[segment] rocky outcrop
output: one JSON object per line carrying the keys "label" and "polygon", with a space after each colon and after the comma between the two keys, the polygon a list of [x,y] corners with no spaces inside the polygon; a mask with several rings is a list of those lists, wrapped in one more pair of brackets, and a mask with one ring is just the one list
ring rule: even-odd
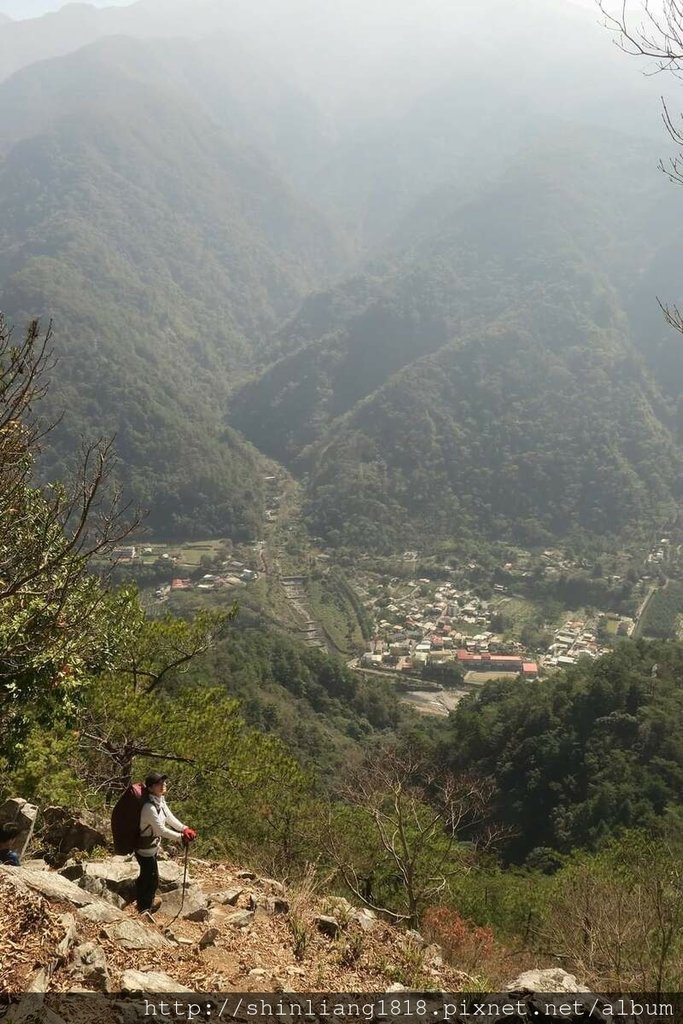
{"label": "rocky outcrop", "polygon": [[85,942],[74,949],[72,962],[69,968],[69,973],[75,983],[83,985],[90,989],[105,992],[111,991],[111,979],[105,955],[100,946],[93,942]]}
{"label": "rocky outcrop", "polygon": [[123,949],[135,951],[140,950],[157,949],[161,947],[171,945],[170,941],[161,933],[134,919],[124,919],[109,925],[104,928],[105,935],[119,944]]}
{"label": "rocky outcrop", "polygon": [[65,808],[52,806],[45,808],[42,813],[44,823],[41,836],[43,844],[48,848],[52,863],[61,864],[74,851],[90,852],[97,846],[105,847],[107,843],[106,836],[80,813],[75,813]]}
{"label": "rocky outcrop", "polygon": [[[226,865],[191,861],[193,876],[183,897],[183,864],[175,860],[159,863],[162,881],[161,908],[153,915],[138,915],[134,903],[118,907],[137,875],[137,864],[124,857],[68,863],[60,870],[0,867],[0,963],[10,963],[15,950],[22,949],[23,973],[14,971],[11,990],[38,994],[87,992],[102,1000],[110,993],[120,994],[129,1012],[139,996],[152,993],[211,992],[281,992],[335,990],[404,992],[425,985],[441,992],[465,991],[473,979],[448,963],[439,946],[428,944],[422,935],[395,927],[367,908],[355,908],[345,897],[318,898],[305,888],[289,891],[273,879],[240,877]],[[509,987],[531,1006],[538,992],[577,993],[587,991],[566,971],[551,969],[521,974]]]}
{"label": "rocky outcrop", "polygon": [[509,988],[516,992],[553,993],[585,993],[591,991],[577,982],[576,977],[559,968],[544,969],[528,971],[519,976],[513,981],[509,983]]}
{"label": "rocky outcrop", "polygon": [[38,812],[38,808],[19,797],[7,799],[0,807],[0,825],[12,824],[19,829],[18,835],[12,846],[22,859],[33,835]]}
{"label": "rocky outcrop", "polygon": [[176,981],[167,974],[162,972],[150,971],[126,970],[122,977],[121,989],[125,993],[134,995],[138,994],[189,993],[193,990]]}

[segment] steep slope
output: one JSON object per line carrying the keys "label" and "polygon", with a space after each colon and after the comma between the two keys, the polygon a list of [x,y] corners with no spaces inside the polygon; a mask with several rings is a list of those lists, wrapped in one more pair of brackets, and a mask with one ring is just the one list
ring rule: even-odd
{"label": "steep slope", "polygon": [[516,323],[512,318],[466,338],[403,370],[344,419],[327,442],[316,452],[311,474],[309,515],[315,529],[337,543],[388,550],[408,545],[427,546],[439,538],[480,536],[513,540],[526,545],[545,545],[555,538],[617,537],[640,519],[648,520],[672,505],[672,487],[681,462],[667,431],[656,418],[657,399],[636,359],[621,347],[617,331],[597,328],[586,319],[555,316],[550,302],[545,312]]}
{"label": "steep slope", "polygon": [[310,472],[310,516],[315,529],[335,542],[386,548],[460,533],[505,536],[529,543],[547,543],[551,537],[613,536],[673,499],[680,461],[670,434],[671,413],[637,351],[622,306],[635,270],[652,259],[671,232],[668,196],[640,184],[644,160],[640,147],[616,136],[609,138],[575,130],[559,141],[543,140],[500,181],[471,198],[456,190],[440,190],[408,220],[394,242],[403,254],[336,290],[310,301],[277,340],[284,351],[295,349],[236,397],[232,422],[265,451]]}
{"label": "steep slope", "polygon": [[[120,44],[108,52],[104,47],[27,70],[0,88],[0,131],[7,154],[0,168],[0,302],[17,324],[34,315],[54,317],[60,361],[50,398],[52,411],[69,410],[53,441],[52,462],[77,434],[116,433],[124,481],[135,499],[153,508],[151,527],[168,532],[188,528],[250,534],[260,512],[260,460],[231,432],[224,429],[217,414],[235,372],[248,361],[252,343],[290,310],[335,257],[335,237],[326,224],[297,198],[262,155],[239,144],[192,100],[142,74],[139,52],[126,68]],[[51,108],[43,100],[50,93],[58,99]]]}

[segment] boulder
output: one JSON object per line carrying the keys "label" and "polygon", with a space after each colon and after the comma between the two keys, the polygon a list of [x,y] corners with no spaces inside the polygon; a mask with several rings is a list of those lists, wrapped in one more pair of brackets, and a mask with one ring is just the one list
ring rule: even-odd
{"label": "boulder", "polygon": [[[87,888],[91,885],[104,895],[104,891],[118,895],[124,900],[129,900],[133,898],[135,893],[135,881],[139,874],[139,868],[137,862],[124,857],[112,857],[104,860],[88,861],[83,864],[84,871],[79,884]],[[65,865],[61,873],[69,869],[69,865]]]}
{"label": "boulder", "polygon": [[83,919],[100,924],[107,924],[122,920],[126,917],[123,912],[106,902],[97,902],[87,906],[77,909],[77,916]]}
{"label": "boulder", "polygon": [[103,879],[99,878],[94,878],[84,875],[76,884],[85,891],[98,898],[98,900],[108,902],[118,907],[122,907],[124,903],[123,899],[108,889]]}
{"label": "boulder", "polygon": [[38,808],[19,797],[15,797],[6,800],[0,807],[0,825],[13,824],[20,830],[12,845],[12,847],[22,858],[32,837],[38,812]]}
{"label": "boulder", "polygon": [[216,944],[216,940],[219,938],[220,934],[219,930],[215,927],[211,927],[202,935],[199,941],[199,949],[205,949]]}
{"label": "boulder", "polygon": [[55,851],[57,863],[74,850],[89,852],[97,846],[106,846],[107,841],[105,835],[82,817],[63,807],[48,807],[43,812],[44,825],[42,836],[44,843]]}
{"label": "boulder", "polygon": [[266,907],[269,914],[288,914],[290,910],[290,902],[281,896],[274,896],[267,899]]}
{"label": "boulder", "polygon": [[209,908],[207,899],[202,890],[196,886],[188,886],[183,900],[181,888],[164,893],[162,899],[161,912],[166,916],[173,918],[177,916],[181,919],[198,922],[208,921],[209,915]]}
{"label": "boulder", "polygon": [[284,884],[276,880],[267,877],[265,878],[257,879],[254,883],[256,887],[270,893],[270,894],[284,896],[285,894],[285,888]]}
{"label": "boulder", "polygon": [[576,977],[559,968],[552,968],[540,970],[534,970],[523,973],[507,986],[513,992],[528,992],[555,993],[566,992],[581,993],[590,992],[588,988],[581,986],[577,981]]}
{"label": "boulder", "polygon": [[13,872],[27,885],[32,889],[39,892],[47,898],[51,900],[66,902],[79,906],[85,906],[97,902],[97,897],[85,891],[73,882],[53,872],[35,871],[30,871],[23,868],[13,868]]}
{"label": "boulder", "polygon": [[[163,893],[178,889],[182,887],[184,871],[183,867],[173,860],[158,861],[159,881],[159,891]],[[191,879],[188,872],[187,884],[191,886]],[[137,863],[133,862],[135,867],[137,872]]]}
{"label": "boulder", "polygon": [[69,973],[73,978],[75,983],[91,986],[100,991],[108,993],[111,989],[111,981],[105,955],[101,948],[93,942],[88,942],[80,945],[74,950],[72,963],[69,969]]}
{"label": "boulder", "polygon": [[41,871],[48,871],[52,869],[43,858],[32,858],[30,860],[22,859],[22,867],[28,870]]}
{"label": "boulder", "polygon": [[239,910],[229,915],[226,919],[226,924],[232,927],[242,928],[247,927],[253,923],[254,919],[254,912],[247,910]]}
{"label": "boulder", "polygon": [[370,932],[378,926],[379,921],[376,913],[368,908],[361,908],[353,914],[351,921],[356,924],[365,932]]}
{"label": "boulder", "polygon": [[152,929],[133,919],[126,918],[122,920],[111,924],[104,929],[106,936],[128,950],[153,949],[173,945],[161,933]]}
{"label": "boulder", "polygon": [[235,906],[239,899],[245,890],[241,888],[237,888],[211,893],[209,895],[209,904],[230,905]]}
{"label": "boulder", "polygon": [[191,989],[182,985],[163,972],[153,972],[133,970],[128,970],[123,973],[121,981],[122,992],[129,994],[184,993],[192,993]]}
{"label": "boulder", "polygon": [[328,937],[333,939],[338,937],[341,931],[341,927],[336,918],[326,915],[317,915],[314,920],[315,925],[320,932]]}
{"label": "boulder", "polygon": [[55,952],[58,959],[62,960],[67,957],[70,950],[76,939],[78,932],[76,920],[73,914],[68,913],[61,915],[59,921],[65,932],[64,936],[57,945]]}

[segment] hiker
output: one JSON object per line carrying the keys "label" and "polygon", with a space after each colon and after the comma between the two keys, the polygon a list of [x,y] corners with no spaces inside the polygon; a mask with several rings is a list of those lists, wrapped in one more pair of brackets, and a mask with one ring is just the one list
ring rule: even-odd
{"label": "hiker", "polygon": [[162,837],[188,846],[198,835],[194,830],[186,826],[175,817],[169,809],[165,799],[167,776],[153,772],[145,778],[145,798],[140,815],[139,833],[134,852],[140,868],[140,873],[136,883],[136,905],[140,913],[153,913],[161,904],[161,900],[154,900],[159,880],[157,858]]}
{"label": "hiker", "polygon": [[0,864],[20,867],[20,862],[19,855],[11,847],[19,833],[19,829],[14,825],[10,823],[0,826]]}

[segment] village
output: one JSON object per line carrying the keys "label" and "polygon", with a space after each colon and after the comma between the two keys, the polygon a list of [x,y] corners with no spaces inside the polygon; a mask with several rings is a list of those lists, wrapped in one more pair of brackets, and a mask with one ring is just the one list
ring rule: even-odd
{"label": "village", "polygon": [[[653,546],[634,582],[641,603],[631,616],[594,607],[556,608],[544,616],[545,604],[532,595],[530,577],[551,584],[563,574],[585,572],[585,566],[552,549],[534,556],[519,549],[483,580],[476,562],[444,567],[418,578],[418,555],[408,550],[401,558],[402,575],[394,577],[365,565],[361,557],[346,577],[367,617],[366,642],[349,649],[349,667],[387,675],[413,689],[421,680],[430,688],[457,693],[496,679],[536,679],[570,667],[583,658],[595,659],[611,650],[617,638],[637,635],[638,625],[658,585],[655,573],[676,561],[680,551],[664,537]],[[273,580],[283,591],[306,645],[327,648],[330,637],[307,607],[307,575],[286,576],[276,549],[266,540],[239,546],[219,540],[171,546],[119,547],[113,554],[119,565],[154,567],[157,577],[149,598],[162,605],[178,592],[190,591],[209,600],[215,592],[240,590],[262,578]],[[268,538],[281,511],[275,478],[268,478],[271,500],[265,533]],[[309,568],[324,578],[332,565],[330,553],[318,552],[309,559]],[[611,574],[606,583],[617,587],[622,577]]]}
{"label": "village", "polygon": [[[424,577],[407,586],[404,581],[394,578],[383,588],[390,596],[389,603],[378,607],[377,599],[368,601],[366,609],[375,615],[375,631],[367,649],[359,659],[359,665],[368,669],[437,677],[428,670],[437,666],[457,666],[460,670],[460,679],[466,683],[482,683],[494,678],[516,676],[532,679],[575,664],[581,656],[595,659],[611,649],[611,635],[631,635],[635,621],[612,613],[584,614],[568,612],[561,622],[544,631],[549,641],[543,650],[530,650],[508,630],[500,631],[501,612],[516,600],[500,585],[494,588],[494,597],[486,599],[453,583],[436,582]],[[455,686],[459,677],[454,671],[452,678]]]}

